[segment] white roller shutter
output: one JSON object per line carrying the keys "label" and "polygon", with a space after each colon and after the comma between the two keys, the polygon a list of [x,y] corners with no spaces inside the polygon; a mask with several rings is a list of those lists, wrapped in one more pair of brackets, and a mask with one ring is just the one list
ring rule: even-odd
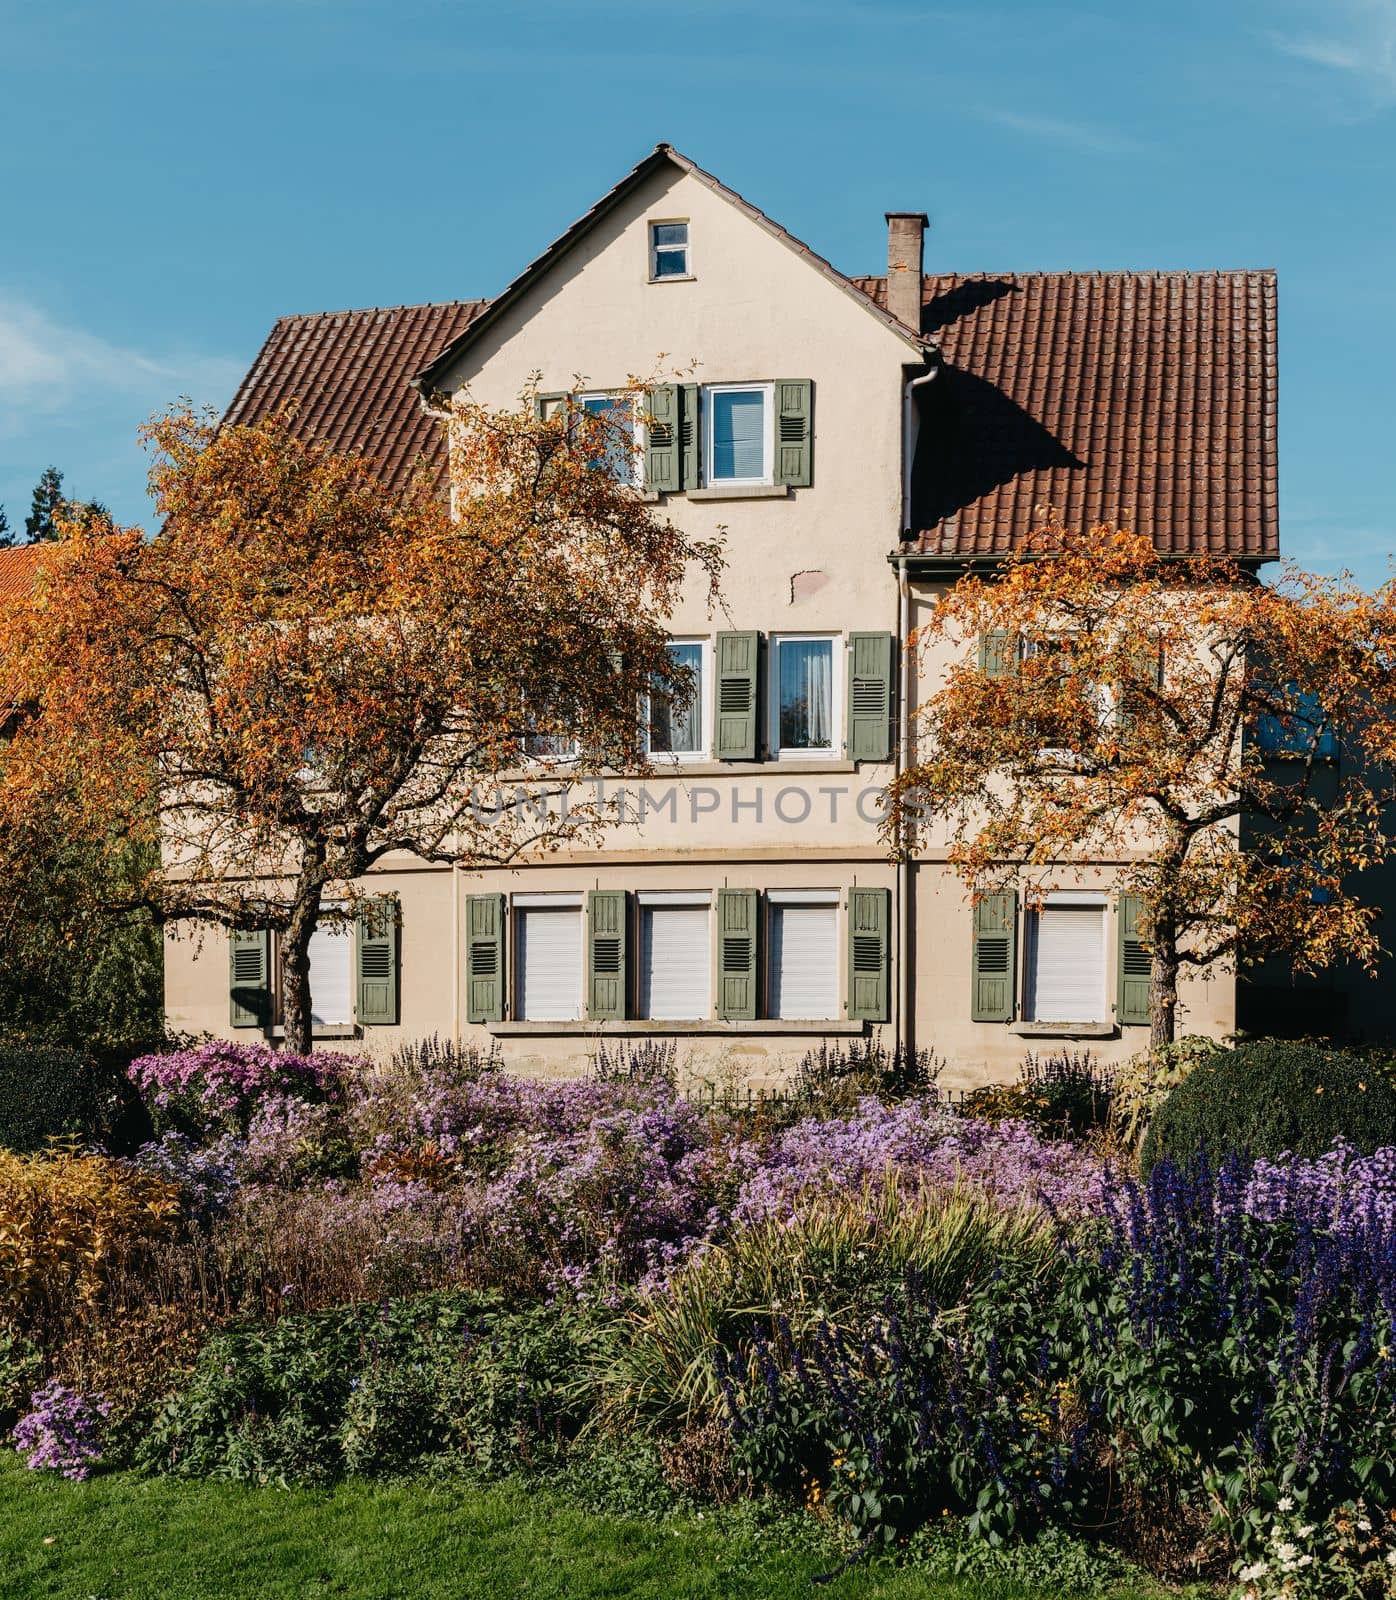
{"label": "white roller shutter", "polygon": [[832,905],[777,904],[770,909],[770,1015],[782,1019],[833,1019],[839,1016],[839,978],[837,908]]}
{"label": "white roller shutter", "polygon": [[1031,1020],[1046,1022],[1103,1022],[1106,1017],[1105,974],[1105,911],[1098,905],[1053,905],[1049,903],[1034,917],[1031,937],[1030,996]]}
{"label": "white roller shutter", "polygon": [[648,1019],[694,1020],[707,1018],[711,1011],[711,969],[710,914],[707,906],[681,906],[641,905],[641,1014]]}
{"label": "white roller shutter", "polygon": [[313,1026],[341,1026],[353,1022],[352,958],[354,943],[350,928],[339,921],[318,925],[311,937],[309,948],[309,974]]}
{"label": "white roller shutter", "polygon": [[517,911],[517,1013],[522,1020],[577,1020],[581,1017],[583,955],[581,911],[571,907],[535,907]]}

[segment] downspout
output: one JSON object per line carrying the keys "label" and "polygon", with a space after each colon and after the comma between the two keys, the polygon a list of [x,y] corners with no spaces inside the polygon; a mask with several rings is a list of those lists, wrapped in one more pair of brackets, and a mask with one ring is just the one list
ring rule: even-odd
{"label": "downspout", "polygon": [[451,883],[451,1021],[453,1043],[458,1047],[461,1041],[460,1018],[461,968],[460,925],[461,911],[460,890],[461,868],[454,860],[450,865]]}
{"label": "downspout", "polygon": [[[904,827],[898,840],[896,875],[897,1043],[909,1054],[915,1049],[915,1035],[910,964],[911,928],[910,867]],[[910,586],[906,556],[901,554],[897,562],[898,604],[898,705],[894,771],[899,778],[908,767],[910,755],[910,662],[907,645],[910,629]],[[899,544],[911,530],[912,469],[919,430],[914,390],[932,381],[941,368],[934,366],[907,381],[904,388],[903,417],[903,469]]]}

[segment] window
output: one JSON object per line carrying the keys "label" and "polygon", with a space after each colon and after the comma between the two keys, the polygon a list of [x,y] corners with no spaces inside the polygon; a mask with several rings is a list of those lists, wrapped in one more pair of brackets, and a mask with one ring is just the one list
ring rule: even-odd
{"label": "window", "polygon": [[1027,728],[1040,746],[1041,757],[1065,762],[1088,754],[1097,746],[1100,723],[1107,710],[1105,693],[1096,685],[1090,685],[1079,700],[1074,692],[1073,680],[1077,669],[1074,646],[1070,634],[1024,642],[1023,659],[1033,664],[1028,692]]}
{"label": "window", "polygon": [[626,394],[592,393],[578,395],[574,402],[574,415],[578,412],[596,420],[596,451],[590,465],[606,470],[619,481],[628,483],[637,481],[639,466],[637,450],[636,406],[633,396]]}
{"label": "window", "polygon": [[1029,918],[1026,1011],[1028,1020],[1057,1023],[1099,1023],[1107,1020],[1106,979],[1106,912],[1103,898],[1085,895],[1054,895]]}
{"label": "window", "polygon": [[711,1013],[711,965],[710,898],[709,894],[644,893],[640,894],[640,1016],[656,1020],[701,1020]]}
{"label": "window", "polygon": [[650,223],[650,278],[656,281],[671,278],[691,277],[689,263],[689,225],[687,221],[668,221]]}
{"label": "window", "polygon": [[528,760],[546,764],[571,761],[576,757],[578,749],[577,738],[556,728],[542,729],[537,726],[538,718],[525,706],[524,713],[523,753]]}
{"label": "window", "polygon": [[775,1019],[831,1020],[839,1016],[839,971],[836,891],[772,891],[768,895],[768,1014]]}
{"label": "window", "polygon": [[773,639],[772,710],[776,734],[776,747],[778,756],[831,755],[835,750],[837,699],[833,638],[787,637]]}
{"label": "window", "polygon": [[705,479],[710,485],[731,484],[769,484],[771,480],[772,445],[772,385],[718,385],[704,391],[704,411],[706,419]]}
{"label": "window", "polygon": [[539,895],[515,896],[516,1016],[525,1021],[573,1021],[582,1015],[583,930],[580,898],[575,895]]}
{"label": "window", "polygon": [[[354,1024],[354,955],[355,937],[352,923],[334,917],[318,923],[311,936],[308,953],[312,1029],[344,1027]],[[280,962],[278,951],[272,976],[277,988],[277,1016],[281,1016],[281,997],[279,992]]]}
{"label": "window", "polygon": [[658,688],[649,696],[648,711],[649,748],[651,754],[678,757],[700,756],[706,752],[706,723],[708,650],[705,641],[673,641],[667,648],[676,665],[686,671],[689,677],[687,694],[674,693],[667,695]]}

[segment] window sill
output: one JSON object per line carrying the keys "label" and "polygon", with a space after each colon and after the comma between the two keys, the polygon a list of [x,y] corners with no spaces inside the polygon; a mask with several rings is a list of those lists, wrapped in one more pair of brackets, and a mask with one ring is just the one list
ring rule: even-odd
{"label": "window sill", "polygon": [[742,1035],[823,1036],[856,1036],[864,1033],[866,1026],[862,1021],[834,1020],[828,1021],[765,1019],[735,1021],[642,1019],[622,1021],[512,1021],[486,1024],[490,1035],[499,1038],[561,1037],[643,1037],[655,1035],[722,1036]]}
{"label": "window sill", "polygon": [[[328,1041],[358,1039],[363,1037],[362,1029],[351,1023],[313,1027],[311,1036],[313,1040],[324,1040]],[[285,1028],[279,1025],[271,1030],[272,1038],[285,1039]]]}
{"label": "window sill", "polygon": [[1030,1021],[1010,1024],[1010,1032],[1018,1036],[1028,1038],[1101,1039],[1117,1037],[1119,1029],[1114,1022],[1044,1022]]}
{"label": "window sill", "polygon": [[696,274],[689,273],[687,274],[668,274],[661,276],[651,276],[647,281],[652,285],[658,285],[670,283],[690,283],[696,281]]}
{"label": "window sill", "polygon": [[718,501],[789,498],[790,490],[788,485],[740,484],[709,486],[688,491],[688,499],[692,501]]}

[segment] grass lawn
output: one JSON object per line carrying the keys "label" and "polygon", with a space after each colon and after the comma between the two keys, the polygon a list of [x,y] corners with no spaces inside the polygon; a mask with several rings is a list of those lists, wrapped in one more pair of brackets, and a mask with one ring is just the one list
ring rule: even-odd
{"label": "grass lawn", "polygon": [[326,1491],[292,1491],[115,1475],[76,1485],[27,1473],[11,1455],[0,1453],[0,1593],[8,1600],[50,1597],[98,1600],[277,1600],[283,1597],[350,1596],[364,1600],[450,1596],[451,1600],[632,1598],[636,1600],[784,1600],[824,1593],[842,1600],[1047,1600],[1050,1592],[996,1582],[945,1582],[910,1569],[875,1566],[846,1574],[824,1588],[810,1590],[809,1579],[829,1565],[828,1558],[755,1540],[749,1531],[691,1517],[656,1523],[576,1511],[559,1497],[511,1484],[484,1489],[463,1483],[345,1483]]}

